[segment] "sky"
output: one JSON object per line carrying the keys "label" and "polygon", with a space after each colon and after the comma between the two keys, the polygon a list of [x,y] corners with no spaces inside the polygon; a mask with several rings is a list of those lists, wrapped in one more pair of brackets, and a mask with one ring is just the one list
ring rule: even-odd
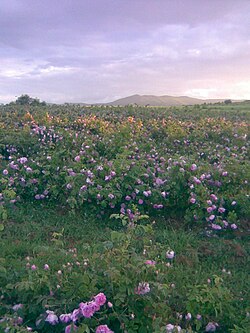
{"label": "sky", "polygon": [[186,96],[202,98],[217,98],[250,99],[250,0],[0,0],[0,104],[16,100],[19,95],[26,94],[51,103],[77,102],[102,103],[135,94]]}

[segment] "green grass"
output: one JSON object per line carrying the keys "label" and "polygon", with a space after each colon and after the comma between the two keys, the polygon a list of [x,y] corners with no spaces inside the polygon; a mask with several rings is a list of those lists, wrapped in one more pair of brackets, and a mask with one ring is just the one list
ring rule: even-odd
{"label": "green grass", "polygon": [[[26,325],[41,333],[62,333],[67,325],[52,326],[45,322],[47,308],[58,315],[71,312],[81,303],[89,300],[102,291],[115,306],[111,310],[106,304],[94,318],[81,318],[78,323],[79,333],[94,332],[98,324],[106,324],[116,333],[166,333],[165,325],[169,323],[183,327],[182,333],[203,333],[208,322],[218,322],[219,326],[215,333],[246,333],[250,317],[246,316],[250,309],[249,252],[249,211],[248,182],[249,162],[247,158],[247,123],[249,119],[249,103],[228,105],[204,105],[188,107],[158,108],[129,107],[123,108],[86,108],[74,106],[33,107],[29,109],[37,124],[46,126],[48,136],[55,132],[63,135],[63,141],[42,143],[30,133],[32,126],[30,115],[20,106],[0,107],[0,144],[3,166],[1,183],[4,201],[0,215],[3,219],[4,230],[0,230],[0,317],[5,317],[5,322],[0,320],[0,329],[13,322],[12,333],[26,332]],[[225,217],[231,225],[237,223],[237,231],[229,228],[210,233],[207,221],[207,201],[213,192],[218,196],[218,204],[226,207]],[[148,173],[148,167],[152,174],[139,191],[151,187],[153,193],[150,200],[144,198],[144,205],[136,204],[139,197],[128,202],[125,196],[137,190],[137,178]],[[135,228],[124,227],[119,219],[110,219],[109,214],[119,212],[122,202],[135,213]],[[95,173],[95,186],[89,187],[85,198],[79,197],[80,186],[86,181],[81,172],[82,167]],[[190,203],[190,190],[195,176],[200,177],[202,173],[210,173],[211,183],[206,180],[199,186],[194,185],[192,192],[196,199],[195,206]],[[96,165],[104,165],[105,175],[110,171],[110,161],[118,179],[110,182],[104,182],[104,176],[96,172]],[[15,326],[15,315],[12,306],[23,302],[23,312],[19,314],[24,320],[23,325]],[[89,145],[93,148],[79,166],[75,158],[84,145]],[[155,186],[153,172],[159,168],[163,171],[164,187]],[[178,166],[169,168],[155,156],[181,163],[183,173]],[[34,174],[29,173],[19,162],[21,156],[27,156]],[[135,293],[144,282],[151,286],[147,295]],[[35,195],[49,189],[48,200],[38,200]],[[115,211],[110,208],[109,193],[116,194]],[[19,165],[19,171],[14,171],[9,164],[9,154],[13,161]],[[172,249],[176,254],[173,260],[166,259],[166,251]],[[137,210],[150,216],[148,220],[139,220]],[[164,210],[155,211],[154,204],[158,204],[164,201]],[[166,202],[162,198],[162,189],[171,193]],[[197,163],[197,172],[190,172],[191,163]],[[36,328],[37,319],[42,320],[44,327]],[[76,176],[68,176],[67,169],[76,171]],[[145,260],[154,260],[156,264],[148,267]],[[138,124],[132,126],[128,116],[132,116]],[[192,313],[192,321],[185,320],[185,314]],[[196,314],[202,314],[202,320],[197,325]],[[96,201],[100,191],[101,184],[102,202]],[[27,187],[20,182],[23,176],[27,180]],[[222,215],[217,215],[215,221],[221,223]],[[229,175],[225,179],[221,171],[227,171]],[[14,206],[9,201],[15,197],[17,201]],[[72,185],[72,191],[66,190],[68,183]],[[38,185],[33,184],[33,177],[37,178]],[[128,221],[125,214],[122,218],[124,223]],[[44,264],[48,264],[50,269],[44,270]],[[232,205],[233,200],[237,202],[236,206]],[[84,127],[80,120],[86,121]],[[178,313],[184,315],[181,320]]]}
{"label": "green grass", "polygon": [[[11,214],[10,218],[5,224],[5,228],[1,235],[0,251],[1,255],[7,262],[9,267],[14,267],[17,271],[21,266],[25,257],[34,255],[42,258],[41,262],[45,262],[43,257],[52,257],[60,263],[65,250],[76,246],[79,254],[86,249],[86,244],[95,246],[109,240],[112,229],[112,221],[108,222],[104,228],[104,222],[89,216],[77,214],[73,215],[69,212],[52,207],[48,208],[38,205],[18,206]],[[156,243],[172,249],[176,252],[175,264],[168,276],[184,295],[186,286],[204,283],[215,275],[223,277],[226,286],[232,290],[235,296],[235,302],[238,301],[246,306],[250,291],[248,257],[250,250],[249,242],[245,239],[235,237],[230,239],[215,237],[201,237],[198,233],[179,228],[177,229],[166,225],[155,229],[155,239]],[[223,269],[231,272],[231,274],[223,273]]]}

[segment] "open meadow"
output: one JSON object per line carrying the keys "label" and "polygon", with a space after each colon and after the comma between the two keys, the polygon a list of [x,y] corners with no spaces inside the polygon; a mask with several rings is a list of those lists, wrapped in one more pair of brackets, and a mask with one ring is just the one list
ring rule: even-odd
{"label": "open meadow", "polygon": [[250,325],[249,237],[250,223],[249,185],[250,181],[249,139],[250,102],[160,108],[132,106],[118,107],[111,106],[45,105],[32,106],[11,104],[0,107],[0,332],[19,333],[23,332],[134,333],[165,333],[187,332],[248,333]]}

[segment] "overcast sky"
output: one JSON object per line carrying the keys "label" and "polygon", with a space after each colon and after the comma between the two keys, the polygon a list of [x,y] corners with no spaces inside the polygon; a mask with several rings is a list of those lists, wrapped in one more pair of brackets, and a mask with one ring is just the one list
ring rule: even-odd
{"label": "overcast sky", "polygon": [[58,103],[69,102],[104,102],[134,94],[175,95],[186,95],[194,97],[215,98],[231,98],[250,99],[250,0],[0,0],[0,102],[6,103],[25,93],[45,101]]}

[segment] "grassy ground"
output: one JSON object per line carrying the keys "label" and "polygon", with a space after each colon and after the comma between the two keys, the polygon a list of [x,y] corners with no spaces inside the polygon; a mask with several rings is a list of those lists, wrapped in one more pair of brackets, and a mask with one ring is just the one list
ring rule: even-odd
{"label": "grassy ground", "polygon": [[[52,317],[79,309],[79,302],[88,302],[99,293],[104,293],[114,307],[109,307],[107,301],[91,319],[83,314],[76,322],[79,333],[95,333],[99,325],[107,325],[114,333],[176,333],[178,325],[184,329],[180,333],[204,333],[212,324],[218,333],[248,333],[250,315],[249,246],[249,167],[247,131],[249,118],[249,102],[229,105],[206,105],[174,108],[147,108],[143,107],[109,108],[70,106],[26,107],[12,105],[0,107],[1,190],[0,197],[0,256],[0,332],[19,333],[27,332],[27,326],[40,333],[60,333],[65,331],[66,322],[51,326],[46,320],[49,311],[53,311]],[[110,214],[120,212],[125,207],[120,219],[109,219]],[[176,253],[172,259],[167,257],[170,250]],[[143,214],[149,215],[149,219],[139,221]],[[17,312],[14,305],[20,303],[22,307]],[[166,325],[175,325],[175,329],[167,330]]]}
{"label": "grassy ground", "polygon": [[[66,249],[77,247],[78,256],[85,255],[86,245],[97,246],[111,240],[111,233],[114,228],[111,221],[105,222],[83,214],[73,215],[68,212],[58,208],[47,208],[40,205],[29,205],[27,206],[20,206],[13,210],[4,230],[1,234],[0,252],[6,263],[6,267],[14,274],[25,269],[25,257],[36,257],[41,264],[54,262],[59,267],[65,260],[65,253]],[[248,258],[250,250],[249,243],[245,237],[241,238],[236,235],[230,236],[230,238],[206,237],[196,232],[174,227],[168,222],[155,223],[153,240],[158,244],[166,245],[175,250],[176,256],[173,267],[170,271],[166,280],[177,291],[173,302],[178,302],[178,298],[187,297],[186,290],[197,290],[197,297],[199,287],[216,276],[223,279],[223,287],[231,291],[234,306],[240,311],[247,309],[250,289]],[[170,303],[171,307],[182,307],[181,303],[175,305]],[[142,251],[139,255],[143,257]]]}

